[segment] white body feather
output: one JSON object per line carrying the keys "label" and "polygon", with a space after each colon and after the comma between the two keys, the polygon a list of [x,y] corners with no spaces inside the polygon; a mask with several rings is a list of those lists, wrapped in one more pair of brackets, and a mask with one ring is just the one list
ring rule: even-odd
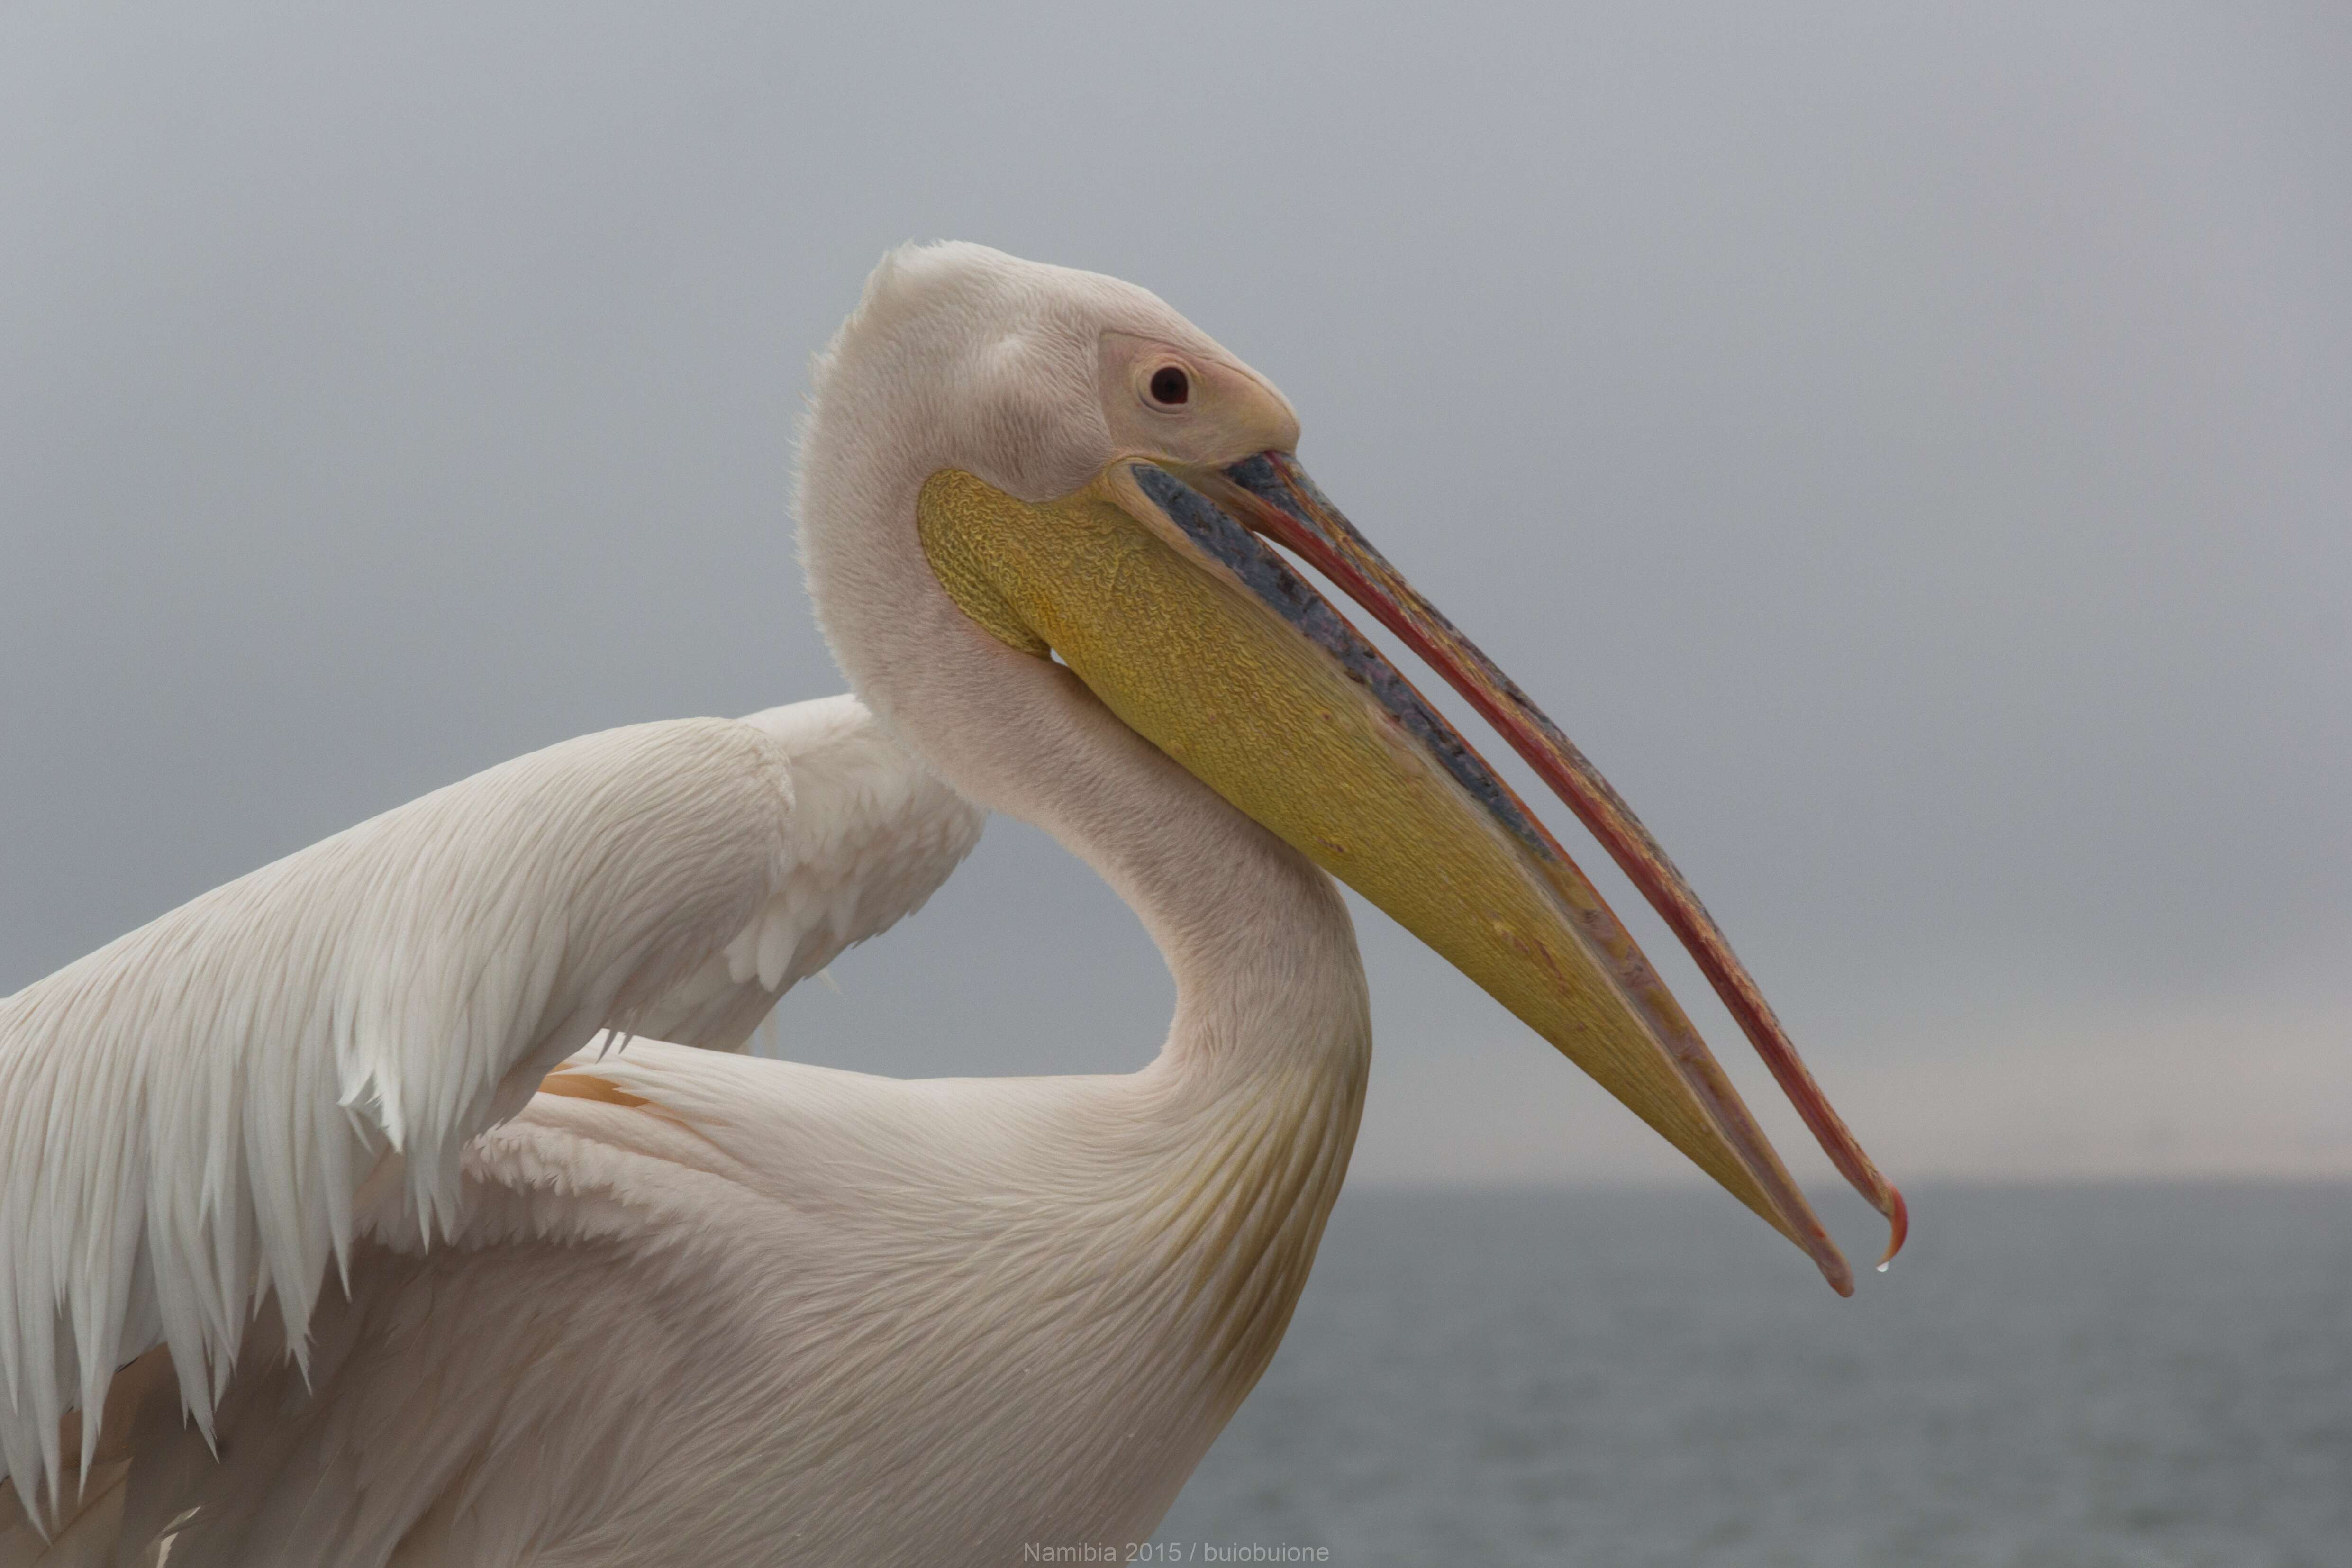
{"label": "white body feather", "polygon": [[[174,1544],[170,1568],[307,1568],[312,1564],[491,1565],[1019,1563],[1024,1542],[1126,1542],[1147,1536],[1278,1339],[1353,1134],[1360,1085],[1296,1070],[1210,1086],[1188,1075],[902,1082],[641,1041],[592,1070],[643,1106],[543,1095],[468,1155],[467,1222],[454,1244],[424,1250],[404,1217],[355,1258],[352,1296],[321,1303],[308,1385],[266,1330],[219,1407],[225,1460],[215,1465],[164,1387],[134,1420],[150,1437],[91,1521],[93,1537],[143,1539],[191,1504],[215,1516]],[[1215,1221],[1255,1207],[1255,1229],[1239,1239]]]}

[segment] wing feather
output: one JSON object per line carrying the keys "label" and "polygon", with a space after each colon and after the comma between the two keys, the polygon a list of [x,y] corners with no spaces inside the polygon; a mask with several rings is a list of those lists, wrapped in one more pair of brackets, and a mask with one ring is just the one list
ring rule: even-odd
{"label": "wing feather", "polygon": [[[615,730],[552,747],[425,797],[208,894],[0,1003],[0,1456],[26,1498],[59,1474],[59,1418],[68,1407],[98,1408],[117,1365],[158,1343],[168,1343],[186,1407],[206,1431],[252,1312],[270,1294],[297,1355],[331,1260],[348,1269],[355,1188],[382,1162],[433,1233],[455,1223],[458,1157],[467,1142],[524,1103],[541,1072],[609,1023],[627,1028],[761,914],[789,876],[790,757],[773,734],[735,721],[693,720]],[[93,1421],[82,1432],[85,1467],[99,1435]]]}
{"label": "wing feather", "polygon": [[46,1481],[52,1516],[63,1474],[89,1475],[102,1421],[79,1423],[79,1464],[62,1464],[61,1416],[98,1408],[119,1365],[160,1344],[205,1441],[255,1314],[273,1297],[285,1352],[307,1375],[310,1323],[331,1264],[348,1291],[355,1228],[395,1207],[427,1243],[460,1224],[460,1156],[472,1140],[520,1110],[549,1070],[603,1030],[739,1048],[790,985],[920,905],[976,843],[983,816],[919,765],[854,697],[775,708],[743,721],[695,719],[606,731],[530,754],[412,802],[204,895],[0,1003],[0,1473],[29,1513]]}
{"label": "wing feather", "polygon": [[786,989],[921,906],[977,843],[985,815],[919,766],[856,698],[843,696],[770,709],[743,721],[773,737],[791,755],[799,805],[787,826],[786,859],[791,869],[751,923],[726,947],[647,1012],[638,1032],[658,1040],[723,1050],[741,1050]]}

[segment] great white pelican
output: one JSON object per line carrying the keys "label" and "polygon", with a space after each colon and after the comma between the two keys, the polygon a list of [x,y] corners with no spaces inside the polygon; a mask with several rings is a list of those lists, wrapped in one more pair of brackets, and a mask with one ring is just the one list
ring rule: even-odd
{"label": "great white pelican", "polygon": [[[818,617],[856,693],[751,716],[639,725],[555,746],[437,791],[210,893],[0,1003],[0,1562],[175,1567],[1018,1563],[1050,1547],[1144,1542],[1281,1340],[1349,1158],[1371,1050],[1365,979],[1336,877],[1444,956],[1850,1291],[1847,1267],[1716,1061],[1618,921],[1534,814],[1288,559],[1310,564],[1454,685],[1587,823],[1695,956],[1837,1165],[1903,1232],[1902,1204],[1826,1103],[1713,922],[1627,808],[1535,706],[1377,554],[1297,465],[1295,413],[1272,385],[1148,292],[1113,279],[948,244],[888,256],[817,365],[799,469],[802,547]],[[1176,978],[1178,1007],[1158,1059],[1130,1075],[902,1082],[736,1054],[786,987],[920,905],[975,842],[985,810],[1039,822],[1104,876],[1141,918]]]}

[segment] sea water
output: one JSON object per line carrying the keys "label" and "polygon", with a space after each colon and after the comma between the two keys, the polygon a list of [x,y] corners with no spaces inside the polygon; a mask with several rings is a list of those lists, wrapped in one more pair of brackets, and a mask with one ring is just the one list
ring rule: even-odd
{"label": "sea water", "polygon": [[1350,1568],[1393,1564],[1580,1564],[1620,1568],[2352,1568],[2352,1186],[2246,1185],[1922,1189],[1913,1194],[1914,1242],[1886,1276],[1863,1270],[1854,1300],[1835,1299],[1794,1249],[1716,1192],[1349,1192],[1341,1200],[1283,1350],[1170,1514],[1156,1545],[1167,1559],[1212,1562],[1238,1546]]}

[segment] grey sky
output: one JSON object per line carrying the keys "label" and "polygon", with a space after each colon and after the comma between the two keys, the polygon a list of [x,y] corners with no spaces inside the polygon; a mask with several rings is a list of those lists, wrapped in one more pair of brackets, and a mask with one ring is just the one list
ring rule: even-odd
{"label": "grey sky", "polygon": [[[14,988],[211,884],[441,782],[571,733],[655,716],[743,710],[838,689],[793,569],[786,481],[805,363],[888,244],[958,235],[1141,281],[1274,377],[1303,412],[1306,457],[1328,490],[1608,768],[1700,888],[1865,1138],[1897,1174],[2352,1168],[2352,16],[2340,7],[1770,7],[934,6],[420,3],[382,7],[11,1],[0,14],[0,987]],[[930,911],[785,1006],[793,1054],[893,1072],[1059,1071],[1132,1065],[1157,1043],[1171,993],[1141,932],[1084,871],[1033,832],[1003,822]],[[1648,1176],[1671,1170],[1638,1128],[1491,1003],[1368,912],[1381,1053],[1360,1170],[1369,1176]]]}

